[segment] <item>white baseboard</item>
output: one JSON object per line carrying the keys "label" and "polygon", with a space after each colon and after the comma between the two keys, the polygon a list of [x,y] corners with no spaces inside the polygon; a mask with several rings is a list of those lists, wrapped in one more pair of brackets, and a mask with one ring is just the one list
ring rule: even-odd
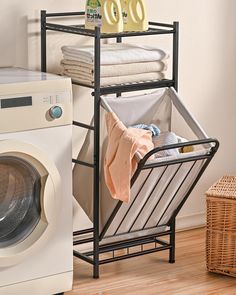
{"label": "white baseboard", "polygon": [[14,283],[10,285],[2,286],[0,286],[0,294],[9,295],[21,294],[30,295],[34,294],[35,295],[58,294],[62,292],[64,292],[72,290],[73,276],[73,272],[71,271],[67,271],[69,272],[61,273],[45,277],[34,279],[18,283]]}
{"label": "white baseboard", "polygon": [[176,229],[179,231],[196,228],[202,227],[206,225],[206,213],[204,212],[199,212],[201,213],[197,213],[189,215],[181,216],[177,217],[176,224]]}

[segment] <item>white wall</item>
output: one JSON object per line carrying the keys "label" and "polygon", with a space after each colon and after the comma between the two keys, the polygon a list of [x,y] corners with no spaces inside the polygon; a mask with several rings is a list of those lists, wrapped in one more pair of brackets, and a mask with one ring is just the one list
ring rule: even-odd
{"label": "white wall", "polygon": [[[192,111],[209,135],[220,140],[221,146],[219,151],[209,168],[200,181],[181,213],[182,218],[178,219],[181,227],[198,225],[204,221],[205,202],[204,193],[210,185],[222,175],[231,174],[236,175],[236,163],[235,159],[236,141],[235,137],[236,119],[235,113],[236,107],[235,75],[236,63],[235,53],[236,49],[236,0],[201,0],[197,1],[191,0],[147,0],[148,11],[150,20],[161,22],[171,22],[175,20],[180,21],[180,47],[179,80],[179,92],[188,107]],[[27,67],[31,69],[39,69],[40,61],[40,33],[39,14],[40,9],[46,9],[51,12],[78,11],[83,9],[85,1],[71,0],[64,1],[48,0],[37,1],[27,0],[1,0],[0,15],[0,35],[1,39],[0,48],[0,66],[16,66]],[[48,33],[48,62],[50,71],[59,72],[59,62],[61,58],[60,46],[64,44],[84,44],[89,42],[87,38],[52,32]],[[89,97],[88,92],[80,88],[76,94],[80,96],[76,102],[75,116],[82,108],[81,121],[89,118],[92,110],[91,105],[92,101]],[[165,37],[150,38],[139,38],[138,41],[166,47],[170,44]],[[79,145],[80,141],[76,136],[75,147]],[[75,17],[72,22],[78,22]],[[71,22],[65,19],[66,24]],[[138,40],[133,38],[132,43]]]}
{"label": "white wall", "polygon": [[211,136],[219,139],[221,145],[218,153],[195,189],[181,212],[181,216],[187,216],[193,214],[193,224],[200,221],[201,214],[205,209],[205,202],[204,193],[213,182],[223,175],[232,174],[236,175],[236,159],[234,153],[236,146],[235,130],[236,126],[236,92],[235,88],[236,78],[235,72],[236,62],[236,37],[236,1],[232,0],[201,0],[197,1],[189,0],[175,0],[155,1],[149,0],[148,3],[153,6],[153,9],[149,9],[151,19],[158,19],[158,21],[169,22],[177,19],[180,23],[180,52],[179,75],[179,92],[184,99],[185,103],[202,125],[207,133]]}

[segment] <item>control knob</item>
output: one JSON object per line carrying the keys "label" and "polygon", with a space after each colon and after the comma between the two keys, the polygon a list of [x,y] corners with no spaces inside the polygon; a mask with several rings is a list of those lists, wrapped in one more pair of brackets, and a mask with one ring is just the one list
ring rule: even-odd
{"label": "control knob", "polygon": [[54,106],[50,108],[49,113],[50,117],[53,119],[57,119],[61,117],[63,112],[61,107],[59,106]]}

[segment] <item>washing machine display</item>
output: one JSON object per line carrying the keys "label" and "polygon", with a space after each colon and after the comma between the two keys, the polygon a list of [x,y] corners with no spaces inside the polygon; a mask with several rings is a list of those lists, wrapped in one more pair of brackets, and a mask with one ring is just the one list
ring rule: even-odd
{"label": "washing machine display", "polygon": [[2,109],[5,108],[11,108],[18,107],[31,106],[32,104],[32,96],[24,96],[26,97],[21,97],[6,99],[0,99],[0,105]]}
{"label": "washing machine display", "polygon": [[30,235],[40,220],[41,209],[40,198],[41,186],[40,175],[34,167],[22,159],[15,157],[4,156],[0,158],[0,236],[0,248],[8,247],[16,244],[24,240],[28,236]]}

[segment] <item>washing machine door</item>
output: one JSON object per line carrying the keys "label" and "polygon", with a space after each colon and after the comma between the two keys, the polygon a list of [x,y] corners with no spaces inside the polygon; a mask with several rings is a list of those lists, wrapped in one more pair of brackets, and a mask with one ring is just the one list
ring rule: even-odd
{"label": "washing machine door", "polygon": [[29,144],[12,140],[0,141],[0,266],[8,266],[17,263],[31,253],[46,244],[56,225],[56,221],[58,217],[60,189],[60,175],[54,163],[39,149]]}

